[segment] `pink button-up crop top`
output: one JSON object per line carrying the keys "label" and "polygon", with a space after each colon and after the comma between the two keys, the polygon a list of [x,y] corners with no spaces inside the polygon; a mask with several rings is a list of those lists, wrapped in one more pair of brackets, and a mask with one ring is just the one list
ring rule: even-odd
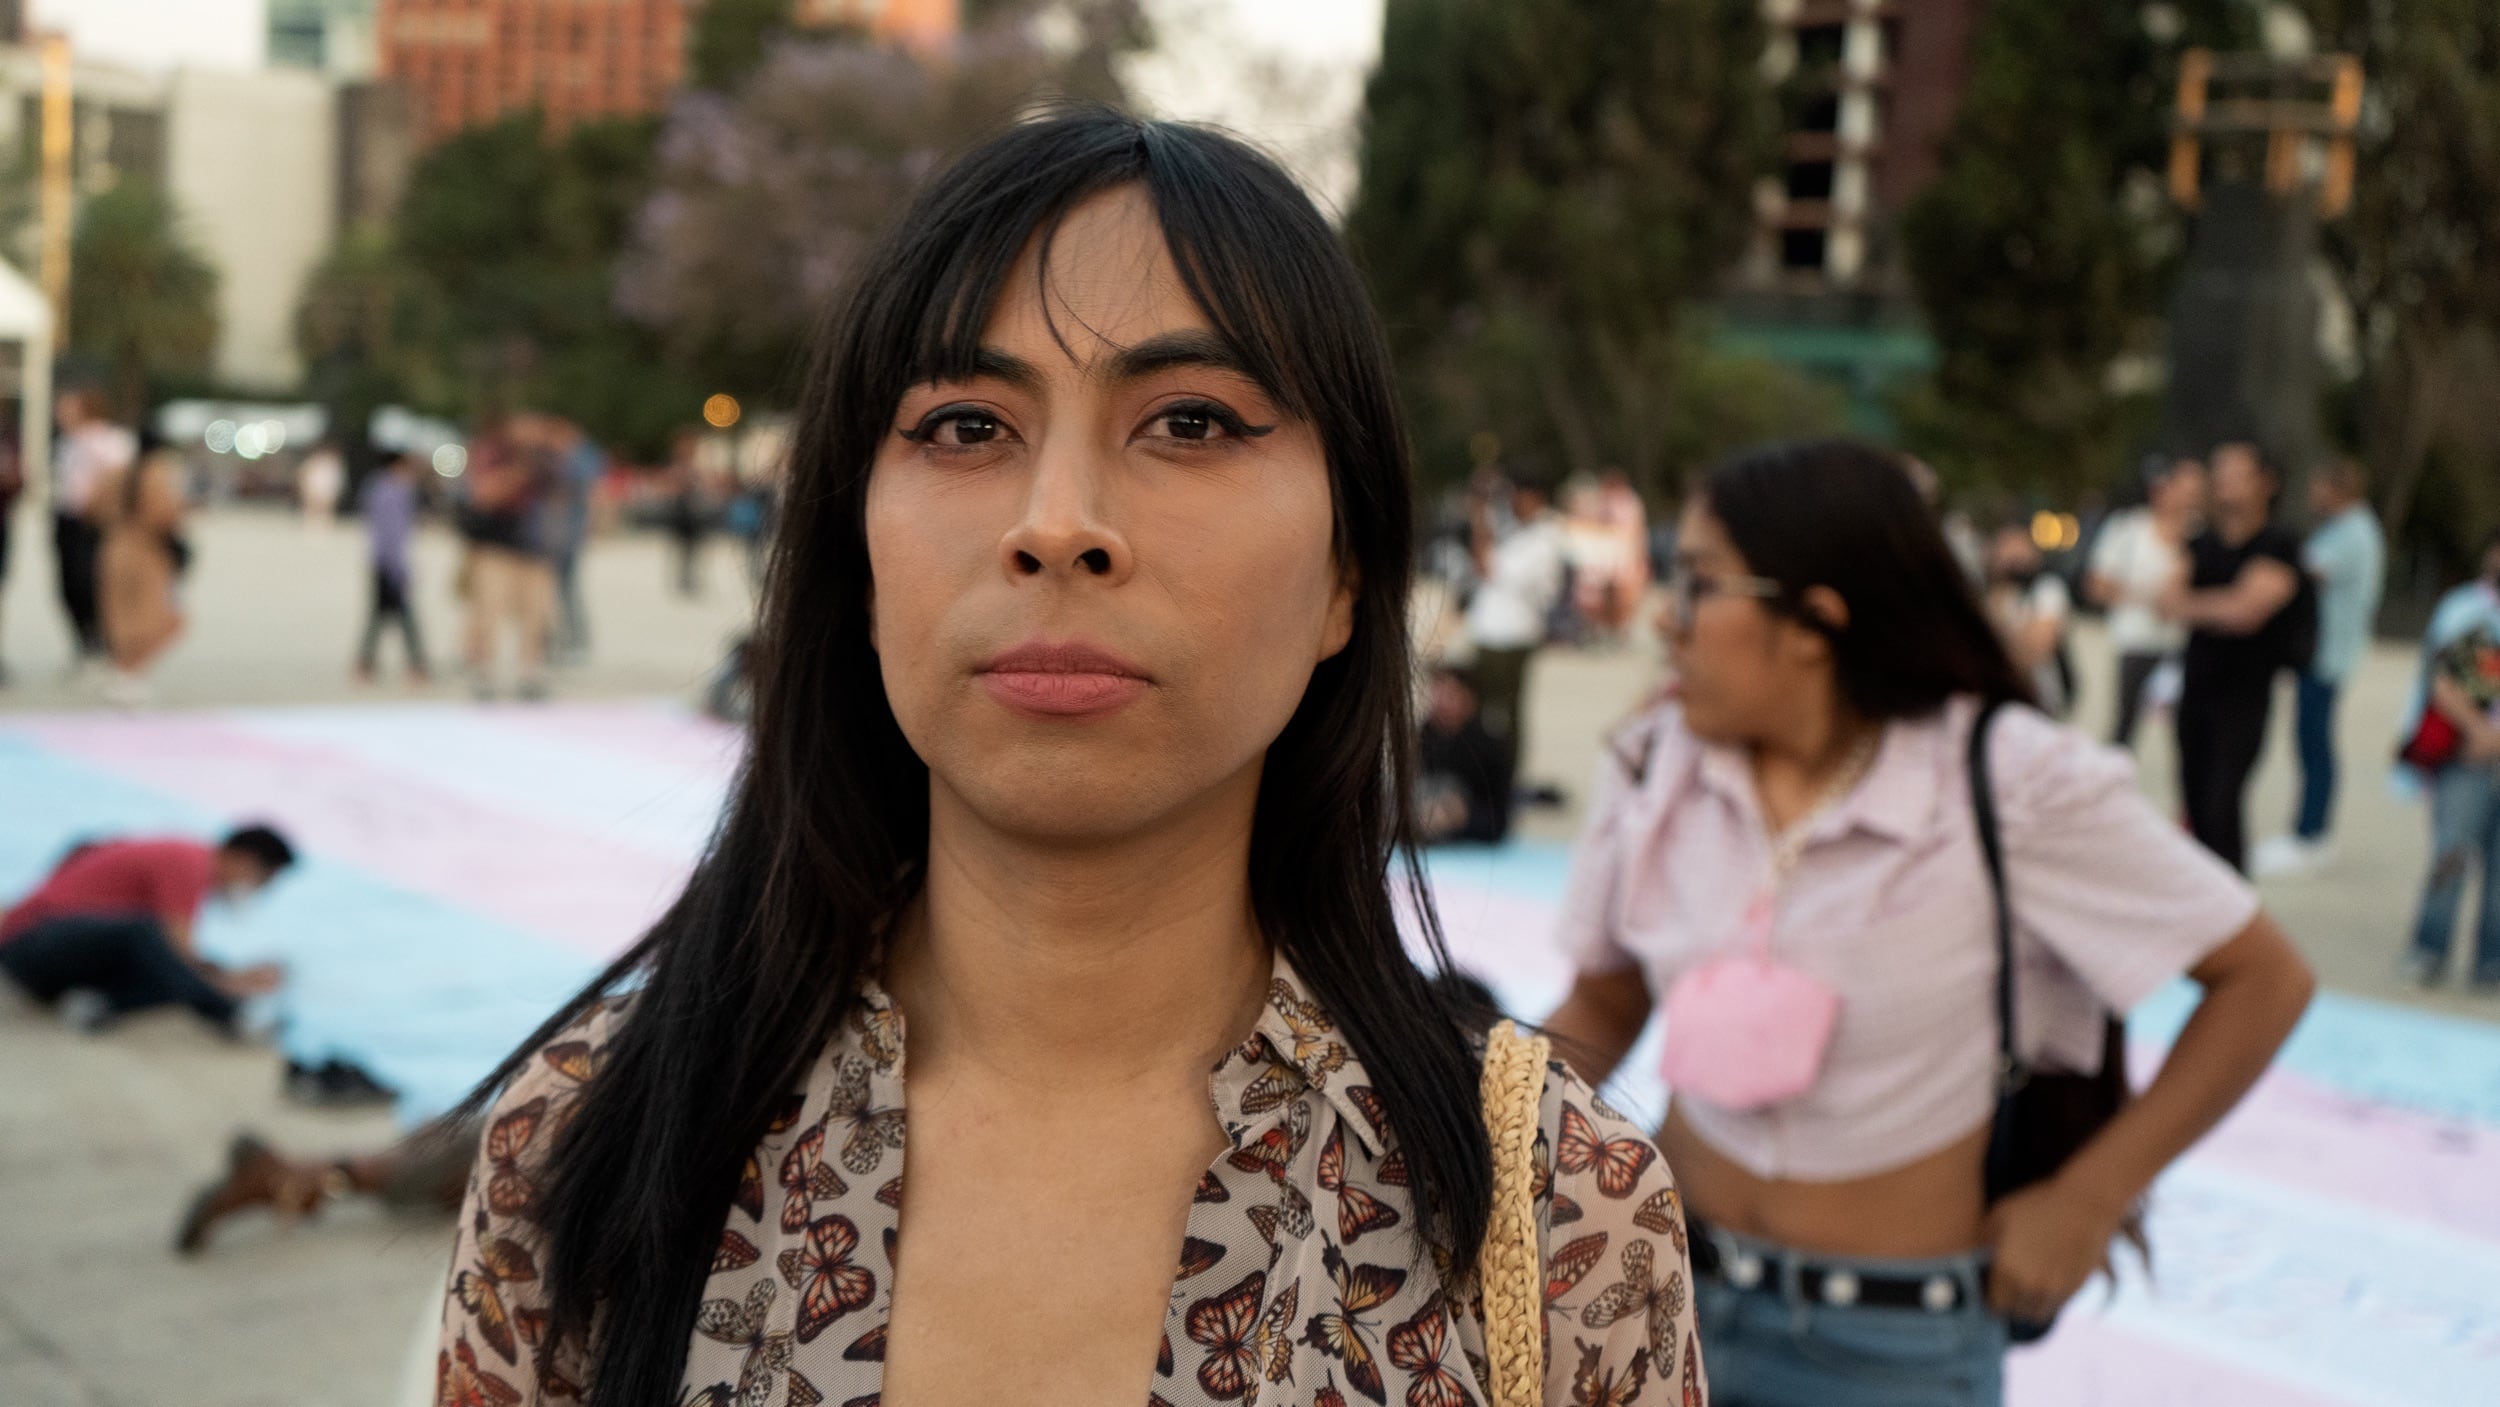
{"label": "pink button-up crop top", "polygon": [[[1758,1176],[1831,1182],[1900,1168],[1957,1142],[1990,1118],[1996,1045],[1994,903],[1971,810],[1967,748],[1977,704],[1957,698],[1936,716],[1891,723],[1867,775],[1812,825],[1800,863],[1779,894],[1771,950],[1840,993],[1841,1013],[1815,1087],[1788,1102],[1741,1113],[1676,1095],[1676,1109],[1709,1144]],[[2258,912],[2254,892],[2140,794],[2130,761],[2029,708],[2005,709],[1992,728],[1989,757],[2016,925],[2018,1035],[2029,1059],[2051,1067],[2086,1071],[2098,1064],[2101,1009],[2128,1010],[2244,929]],[[1671,703],[1635,721],[1601,764],[1587,828],[1575,854],[1563,917],[1563,944],[1583,973],[1638,967],[1658,1000],[1688,968],[1738,939],[1747,908],[1769,879],[1769,843],[1745,757],[1694,738]],[[1627,759],[1647,749],[1638,778]]]}

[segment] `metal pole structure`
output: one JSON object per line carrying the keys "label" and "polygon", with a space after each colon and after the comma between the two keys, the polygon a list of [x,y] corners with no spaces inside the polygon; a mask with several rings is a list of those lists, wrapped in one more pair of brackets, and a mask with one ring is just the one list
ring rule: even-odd
{"label": "metal pole structure", "polygon": [[55,350],[68,340],[74,125],[69,44],[65,35],[53,31],[41,36],[40,162],[38,211],[41,238],[38,279],[51,315],[46,337],[23,343],[22,448],[25,478],[37,507],[47,505],[54,488],[49,454],[52,424],[51,385]]}
{"label": "metal pole structure", "polygon": [[65,35],[55,32],[43,35],[40,42],[42,83],[41,102],[39,219],[42,233],[40,271],[41,286],[52,307],[56,330],[67,326],[68,311],[72,160],[74,139],[70,49]]}
{"label": "metal pole structure", "polygon": [[2357,61],[2343,54],[2291,61],[2193,50],[2182,56],[2168,181],[2173,200],[2196,216],[2194,236],[2169,309],[2169,368],[2161,440],[2168,452],[2199,454],[2226,440],[2249,440],[2272,450],[2289,469],[2285,503],[2301,504],[2303,481],[2318,450],[2318,302],[2309,280],[2320,222],[2343,214],[2351,200],[2354,133],[2363,97],[2363,73]]}

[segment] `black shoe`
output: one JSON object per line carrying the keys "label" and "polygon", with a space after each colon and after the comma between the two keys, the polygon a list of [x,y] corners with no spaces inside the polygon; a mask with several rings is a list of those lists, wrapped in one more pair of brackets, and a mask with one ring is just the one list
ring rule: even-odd
{"label": "black shoe", "polygon": [[366,1106],[391,1103],[396,1100],[396,1092],[374,1079],[362,1067],[332,1058],[316,1067],[289,1062],[284,1084],[285,1095],[292,1101],[314,1107],[331,1108]]}

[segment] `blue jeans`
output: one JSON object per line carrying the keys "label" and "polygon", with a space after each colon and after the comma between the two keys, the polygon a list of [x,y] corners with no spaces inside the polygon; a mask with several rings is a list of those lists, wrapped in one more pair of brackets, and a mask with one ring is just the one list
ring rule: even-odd
{"label": "blue jeans", "polygon": [[2500,875],[2500,767],[2453,765],[2441,769],[2432,780],[2433,855],[2413,942],[2415,955],[2428,962],[2445,965],[2470,872],[2480,865],[2483,892],[2471,974],[2476,982],[2500,982],[2500,892],[2495,892],[2494,877]]}
{"label": "blue jeans", "polygon": [[2341,683],[2303,672],[2296,681],[2296,734],[2301,774],[2300,800],[2295,832],[2302,841],[2321,841],[2328,832],[2337,780],[2337,759],[2335,747],[2335,714]]}
{"label": "blue jeans", "polygon": [[1757,1287],[1744,1291],[1715,1278],[1696,1285],[1696,1308],[1710,1398],[1715,1407],[1998,1407],[2002,1403],[2005,1326],[1984,1308],[1983,1257],[1970,1255],[1930,1260],[1884,1260],[1815,1256],[1815,1265],[1914,1279],[1943,1275],[1964,1286],[1965,1307],[1942,1313],[1902,1308],[1830,1305],[1805,1299],[1798,1289],[1799,1254],[1772,1249],[1766,1275]]}
{"label": "blue jeans", "polygon": [[173,948],[159,919],[143,916],[66,916],[42,921],[0,946],[0,968],[32,998],[49,1005],[71,989],[91,989],[103,995],[113,1017],[172,1003],[187,1006],[218,1027],[231,1029],[239,1006]]}

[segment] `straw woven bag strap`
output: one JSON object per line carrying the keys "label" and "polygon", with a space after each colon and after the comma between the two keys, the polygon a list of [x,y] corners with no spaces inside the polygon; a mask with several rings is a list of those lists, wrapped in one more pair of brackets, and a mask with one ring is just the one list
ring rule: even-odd
{"label": "straw woven bag strap", "polygon": [[1481,1073],[1483,1110],[1493,1152],[1494,1176],[1492,1210],[1478,1268],[1494,1407],[1541,1407],[1544,1382],[1542,1257],[1535,1213],[1534,1150],[1550,1046],[1546,1038],[1526,1036],[1507,1020],[1490,1031]]}

